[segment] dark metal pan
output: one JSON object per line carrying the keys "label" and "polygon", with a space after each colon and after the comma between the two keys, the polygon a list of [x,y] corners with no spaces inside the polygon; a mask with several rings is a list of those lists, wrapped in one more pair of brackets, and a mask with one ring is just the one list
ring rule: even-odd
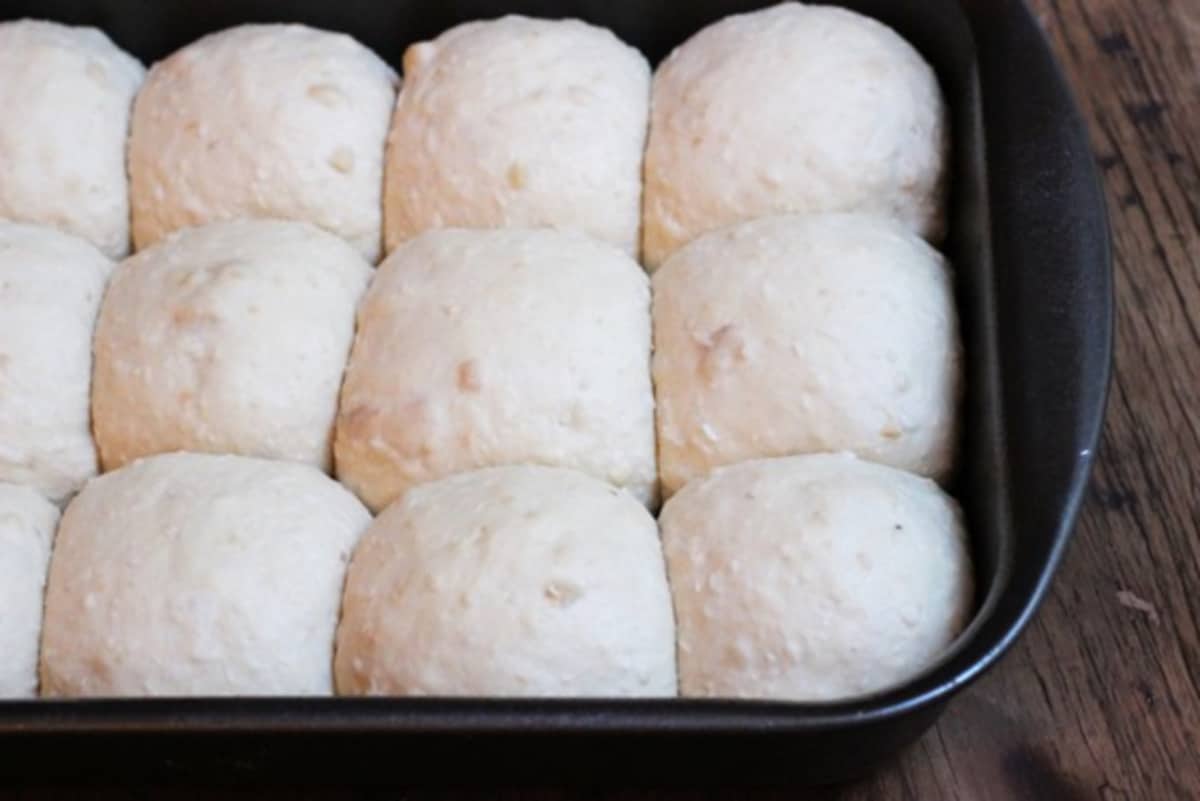
{"label": "dark metal pan", "polygon": [[[859,775],[927,730],[954,695],[996,662],[1032,617],[1061,559],[1086,488],[1105,408],[1111,361],[1112,281],[1106,212],[1084,125],[1034,18],[1019,0],[848,0],[843,4],[877,17],[907,37],[935,65],[951,106],[955,138],[951,235],[944,248],[954,263],[970,371],[962,471],[953,489],[965,505],[977,561],[979,614],[942,662],[902,687],[854,701],[819,705],[767,702],[372,699],[184,699],[0,703],[0,774],[59,778],[128,775],[229,780],[244,778],[550,782],[567,778],[607,780],[826,782]],[[216,0],[166,3],[155,0],[0,0],[0,20],[28,16],[98,26],[147,63],[210,31],[248,21],[293,21],[351,33],[398,67],[404,46],[462,21],[514,12],[550,17],[575,16],[604,25],[657,61],[689,35],[722,16],[767,4],[734,0],[464,0],[429,2],[418,0]]]}

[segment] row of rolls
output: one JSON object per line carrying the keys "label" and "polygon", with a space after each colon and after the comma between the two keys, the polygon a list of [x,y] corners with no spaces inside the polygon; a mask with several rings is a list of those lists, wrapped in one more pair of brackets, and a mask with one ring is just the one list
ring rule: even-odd
{"label": "row of rolls", "polygon": [[50,226],[82,237],[115,260],[160,241],[175,230],[223,219],[270,218],[305,221],[344,238],[369,262],[430,227],[551,227],[576,230],[620,248],[652,269],[697,234],[776,212],[860,211],[889,216],[936,243],[944,236],[949,130],[937,77],[921,55],[891,29],[871,19],[839,8],[791,3],[727,18],[699,32],[672,53],[653,73],[645,57],[606,29],[580,21],[511,17],[466,23],[403,51],[403,82],[389,63],[347,35],[289,23],[244,25],[207,35],[154,64],[149,70],[97,30],[34,20],[0,23],[0,154],[0,218]]}

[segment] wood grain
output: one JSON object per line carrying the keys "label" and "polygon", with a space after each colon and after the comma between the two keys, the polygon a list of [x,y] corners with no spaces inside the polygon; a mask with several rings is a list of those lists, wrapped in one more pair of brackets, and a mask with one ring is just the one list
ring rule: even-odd
{"label": "wood grain", "polygon": [[[1200,798],[1200,72],[1200,0],[1031,0],[1051,38],[1088,117],[1110,202],[1118,264],[1117,372],[1095,485],[1074,543],[1046,605],[1017,647],[990,675],[957,700],[935,730],[878,775],[857,786],[800,795],[837,801],[999,801],[1011,799],[1046,801],[1187,801]],[[237,791],[229,798],[456,799],[687,799],[747,798],[747,792],[559,792],[549,789],[539,792]],[[201,790],[89,790],[87,796],[110,799],[207,797]],[[32,788],[10,794],[20,800],[75,798],[79,788]],[[758,794],[760,798],[797,798],[797,793]]]}

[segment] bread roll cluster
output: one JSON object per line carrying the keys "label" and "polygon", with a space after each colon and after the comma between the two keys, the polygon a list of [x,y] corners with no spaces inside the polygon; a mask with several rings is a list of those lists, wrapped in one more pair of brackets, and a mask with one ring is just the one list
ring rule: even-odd
{"label": "bread roll cluster", "polygon": [[403,51],[403,75],[347,35],[288,24],[250,24],[207,35],[145,70],[98,31],[33,21],[0,23],[0,101],[23,110],[0,123],[0,606],[0,696],[306,695],[711,696],[827,701],[878,691],[922,673],[947,650],[974,606],[971,562],[960,509],[938,484],[953,477],[963,362],[949,266],[935,248],[946,228],[947,118],[934,72],[896,32],[855,13],[791,2],[716,22],[681,45],[654,71],[639,52],[593,24],[512,16],[463,24]]}
{"label": "bread roll cluster", "polygon": [[0,219],[42,225],[85,239],[111,259],[123,258],[130,250],[130,200],[126,167],[126,150],[131,104],[145,76],[143,65],[97,30],[65,26],[49,22],[26,20],[0,24],[0,106],[5,112],[0,127]]}

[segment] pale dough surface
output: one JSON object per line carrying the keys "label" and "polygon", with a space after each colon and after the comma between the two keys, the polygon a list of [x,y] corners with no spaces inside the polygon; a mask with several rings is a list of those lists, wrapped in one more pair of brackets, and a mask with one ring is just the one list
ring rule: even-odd
{"label": "pale dough surface", "polygon": [[411,490],[375,520],[356,552],[348,576],[336,658],[337,689],[342,694],[520,696],[675,696],[674,628],[667,582],[654,518],[634,498],[593,478],[565,469],[514,465],[461,474]]}
{"label": "pale dough surface", "polygon": [[678,654],[681,694],[687,696],[832,701],[881,690],[913,678],[939,658],[969,620],[973,603],[973,572],[961,515],[956,503],[932,481],[845,455],[819,455],[747,462],[722,469],[689,485],[665,504],[660,523],[678,623]]}
{"label": "pale dough surface", "polygon": [[373,271],[350,244],[306,223],[241,219],[186,229],[124,261],[114,272],[96,331],[93,412],[96,437],[104,470],[116,468],[142,456],[179,450],[238,454],[305,462],[329,471],[332,461],[332,435],[342,375],[353,339],[356,307]]}
{"label": "pale dough surface", "polygon": [[357,335],[343,386],[335,444],[337,475],[375,510],[381,509],[408,487],[456,472],[501,464],[534,463],[575,468],[628,489],[644,502],[653,503],[656,493],[653,391],[650,376],[650,284],[638,264],[618,249],[578,234],[547,229],[445,230],[429,231],[396,250],[381,266],[360,308]]}
{"label": "pale dough surface", "polygon": [[770,214],[854,211],[887,214],[936,242],[945,229],[944,201],[949,134],[944,101],[934,71],[903,38],[877,21],[841,8],[787,2],[756,12],[727,17],[692,36],[659,66],[653,81],[652,110],[645,171],[644,257],[648,267],[657,268],[674,250],[707,231]]}
{"label": "pale dough surface", "polygon": [[59,511],[54,505],[29,488],[0,483],[0,699],[36,697],[38,684],[37,669],[42,616],[43,592]]}
{"label": "pale dough surface", "polygon": [[126,146],[133,100],[146,72],[140,62],[116,46],[103,32],[92,28],[66,26],[48,21],[20,20],[0,24],[0,186],[0,218],[43,225],[84,238],[111,258],[122,258],[130,248],[130,212],[126,164]]}
{"label": "pale dough surface", "polygon": [[445,227],[554,227],[582,231],[638,256],[643,162],[649,102],[650,70],[644,57],[606,30],[575,20],[534,19],[510,15],[497,20],[470,22],[451,29],[434,40],[411,45],[404,57],[405,86],[399,96],[389,139],[385,200],[388,251],[426,229]]}
{"label": "pale dough surface", "polygon": [[954,464],[962,387],[963,357],[950,270],[939,253],[901,225],[883,217],[836,214],[762,218],[703,236],[676,253],[653,277],[655,345],[653,372],[657,396],[660,469],[666,495],[714,467],[756,457],[848,450],[867,458],[941,480],[948,477]]}
{"label": "pale dough surface", "polygon": [[41,667],[42,695],[71,697],[197,695],[331,695],[333,646],[345,570],[355,543],[371,518],[351,493],[311,466],[233,456],[172,454],[148,458],[92,480],[63,514],[48,581]]}
{"label": "pale dough surface", "polygon": [[0,221],[0,481],[31,486],[56,503],[63,502],[97,471],[97,458],[90,425],[89,396],[93,363],[92,352],[93,329],[113,263],[86,241],[45,227]]}
{"label": "pale dough surface", "polygon": [[193,42],[152,67],[135,104],[130,147],[130,166],[134,241],[141,250],[180,228],[220,220],[240,218],[276,218],[310,222],[347,240],[370,262],[377,262],[381,248],[381,201],[385,142],[399,78],[384,61],[349,36],[293,24],[244,25],[211,34]]}

